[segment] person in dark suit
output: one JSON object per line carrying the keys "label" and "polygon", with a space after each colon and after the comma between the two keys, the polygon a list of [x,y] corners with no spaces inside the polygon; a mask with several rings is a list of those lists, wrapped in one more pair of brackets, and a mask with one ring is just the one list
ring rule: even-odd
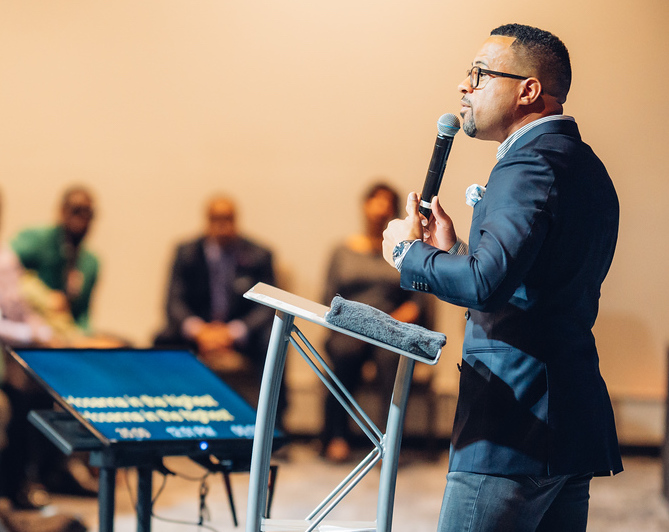
{"label": "person in dark suit", "polygon": [[573,119],[562,114],[571,79],[569,53],[556,36],[533,27],[511,24],[495,28],[478,53],[467,76],[460,85],[464,133],[477,139],[500,141],[496,164],[485,187],[479,186],[470,200],[474,207],[468,246],[458,239],[451,220],[435,197],[429,222],[418,214],[418,195],[409,194],[406,219],[392,221],[384,233],[384,257],[401,271],[401,287],[431,293],[443,300],[467,308],[459,393],[451,444],[447,482],[438,531],[586,531],[589,485],[591,476],[622,471],[611,401],[600,372],[592,328],[597,316],[601,285],[611,265],[618,232],[619,208],[616,192],[604,166],[582,139]]}
{"label": "person in dark suit", "polygon": [[179,245],[173,262],[166,303],[167,327],[155,337],[155,347],[183,347],[192,349],[215,371],[223,376],[232,367],[241,363],[249,366],[254,383],[250,390],[236,382],[227,382],[255,407],[274,313],[270,308],[255,303],[242,296],[258,282],[275,284],[272,252],[242,236],[238,230],[235,202],[227,196],[216,196],[208,202],[206,209],[206,230],[204,235]]}

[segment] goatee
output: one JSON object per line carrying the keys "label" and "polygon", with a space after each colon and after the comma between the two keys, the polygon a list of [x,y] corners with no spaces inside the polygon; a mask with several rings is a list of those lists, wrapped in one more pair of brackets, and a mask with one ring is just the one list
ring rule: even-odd
{"label": "goatee", "polygon": [[473,117],[463,122],[463,130],[466,135],[473,138],[476,137],[477,132],[477,128],[475,123]]}

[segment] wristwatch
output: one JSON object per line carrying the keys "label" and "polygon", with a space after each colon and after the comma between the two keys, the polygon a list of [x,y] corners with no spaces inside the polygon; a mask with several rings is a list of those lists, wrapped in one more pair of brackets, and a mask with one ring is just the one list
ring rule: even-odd
{"label": "wristwatch", "polygon": [[403,240],[396,245],[393,250],[392,257],[395,264],[396,269],[400,272],[402,262],[408,250],[414,242],[418,240]]}

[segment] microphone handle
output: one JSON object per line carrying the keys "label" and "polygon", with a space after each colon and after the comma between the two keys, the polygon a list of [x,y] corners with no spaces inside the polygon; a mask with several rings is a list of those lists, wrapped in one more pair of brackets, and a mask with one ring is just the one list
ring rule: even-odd
{"label": "microphone handle", "polygon": [[437,135],[433,152],[424,185],[421,195],[419,207],[419,212],[429,219],[431,212],[431,201],[433,197],[437,195],[440,187],[447,161],[453,142],[453,136],[447,136]]}

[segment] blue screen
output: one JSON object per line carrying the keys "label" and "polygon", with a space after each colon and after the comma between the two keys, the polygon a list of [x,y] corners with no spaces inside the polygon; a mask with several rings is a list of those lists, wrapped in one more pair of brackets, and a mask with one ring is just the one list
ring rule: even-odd
{"label": "blue screen", "polygon": [[255,410],[188,351],[116,349],[107,350],[85,349],[27,349],[16,351],[31,373],[44,383],[55,397],[111,443],[122,441],[134,442],[149,441],[197,441],[203,451],[208,441],[220,439],[249,440],[253,438]]}

